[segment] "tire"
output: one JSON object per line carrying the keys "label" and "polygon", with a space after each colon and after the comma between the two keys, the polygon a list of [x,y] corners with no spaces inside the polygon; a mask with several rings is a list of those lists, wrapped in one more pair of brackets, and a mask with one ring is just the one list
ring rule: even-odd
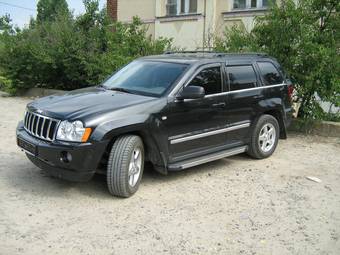
{"label": "tire", "polygon": [[[271,115],[262,115],[258,120],[252,132],[251,139],[247,153],[252,157],[257,159],[261,159],[266,158],[272,155],[276,148],[278,143],[280,128],[279,130],[279,125],[277,119]],[[273,132],[269,131],[273,129]]]}
{"label": "tire", "polygon": [[[117,138],[112,147],[109,157],[107,168],[107,184],[109,191],[113,196],[122,197],[126,198],[132,196],[138,189],[142,176],[144,168],[144,148],[143,143],[140,137],[133,135],[126,135]],[[135,156],[138,154],[140,156]],[[139,174],[136,173],[139,171]]]}

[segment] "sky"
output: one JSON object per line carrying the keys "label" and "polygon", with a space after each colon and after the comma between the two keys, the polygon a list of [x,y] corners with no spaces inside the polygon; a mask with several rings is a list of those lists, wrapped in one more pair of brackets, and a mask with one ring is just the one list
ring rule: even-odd
{"label": "sky", "polygon": [[[0,16],[9,13],[13,23],[14,24],[20,27],[23,27],[28,24],[31,16],[36,17],[36,7],[38,0],[0,0]],[[73,10],[75,15],[79,15],[79,14],[84,12],[84,6],[82,0],[67,0],[69,7],[71,11]],[[106,4],[106,0],[99,0],[100,8],[101,8]]]}

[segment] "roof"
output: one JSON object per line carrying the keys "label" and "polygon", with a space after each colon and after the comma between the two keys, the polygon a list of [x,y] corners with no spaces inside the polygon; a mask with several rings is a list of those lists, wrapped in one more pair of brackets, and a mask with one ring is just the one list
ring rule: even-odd
{"label": "roof", "polygon": [[251,60],[263,58],[269,58],[267,54],[261,53],[225,53],[221,52],[201,51],[184,51],[180,52],[166,52],[161,55],[154,55],[143,57],[141,59],[170,62],[182,63],[191,64],[199,62],[209,63],[210,62],[223,62],[229,60]]}

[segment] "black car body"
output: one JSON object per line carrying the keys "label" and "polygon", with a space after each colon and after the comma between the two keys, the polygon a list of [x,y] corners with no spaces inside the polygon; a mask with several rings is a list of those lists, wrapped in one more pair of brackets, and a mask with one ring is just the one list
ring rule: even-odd
{"label": "black car body", "polygon": [[[133,89],[129,90],[122,86],[105,86],[109,80],[101,86],[96,86],[41,98],[28,104],[25,119],[18,124],[17,131],[18,145],[24,150],[31,161],[39,167],[48,171],[51,175],[74,181],[87,181],[97,172],[106,171],[110,151],[117,137],[128,134],[141,137],[145,152],[145,161],[151,162],[156,170],[163,174],[183,169],[223,157],[249,151],[253,132],[260,117],[264,115],[270,115],[277,121],[279,128],[279,138],[286,138],[286,129],[291,119],[291,100],[292,86],[275,59],[262,54],[176,53],[145,57],[136,60],[120,73],[114,75],[113,82],[123,76],[129,77],[116,83],[139,83],[137,78],[129,79],[130,72],[134,72],[154,86],[143,84],[143,91]],[[84,127],[91,131],[87,140],[74,142],[56,139],[58,125],[65,120],[82,122]],[[151,66],[139,72],[146,65]],[[129,88],[135,88],[132,84]]]}

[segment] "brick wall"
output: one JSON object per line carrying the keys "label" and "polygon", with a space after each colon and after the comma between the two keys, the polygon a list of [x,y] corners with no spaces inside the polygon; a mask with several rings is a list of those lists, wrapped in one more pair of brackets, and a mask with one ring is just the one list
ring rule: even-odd
{"label": "brick wall", "polygon": [[111,20],[117,21],[117,16],[118,18],[117,14],[118,0],[107,0],[107,7],[108,15],[113,19]]}

